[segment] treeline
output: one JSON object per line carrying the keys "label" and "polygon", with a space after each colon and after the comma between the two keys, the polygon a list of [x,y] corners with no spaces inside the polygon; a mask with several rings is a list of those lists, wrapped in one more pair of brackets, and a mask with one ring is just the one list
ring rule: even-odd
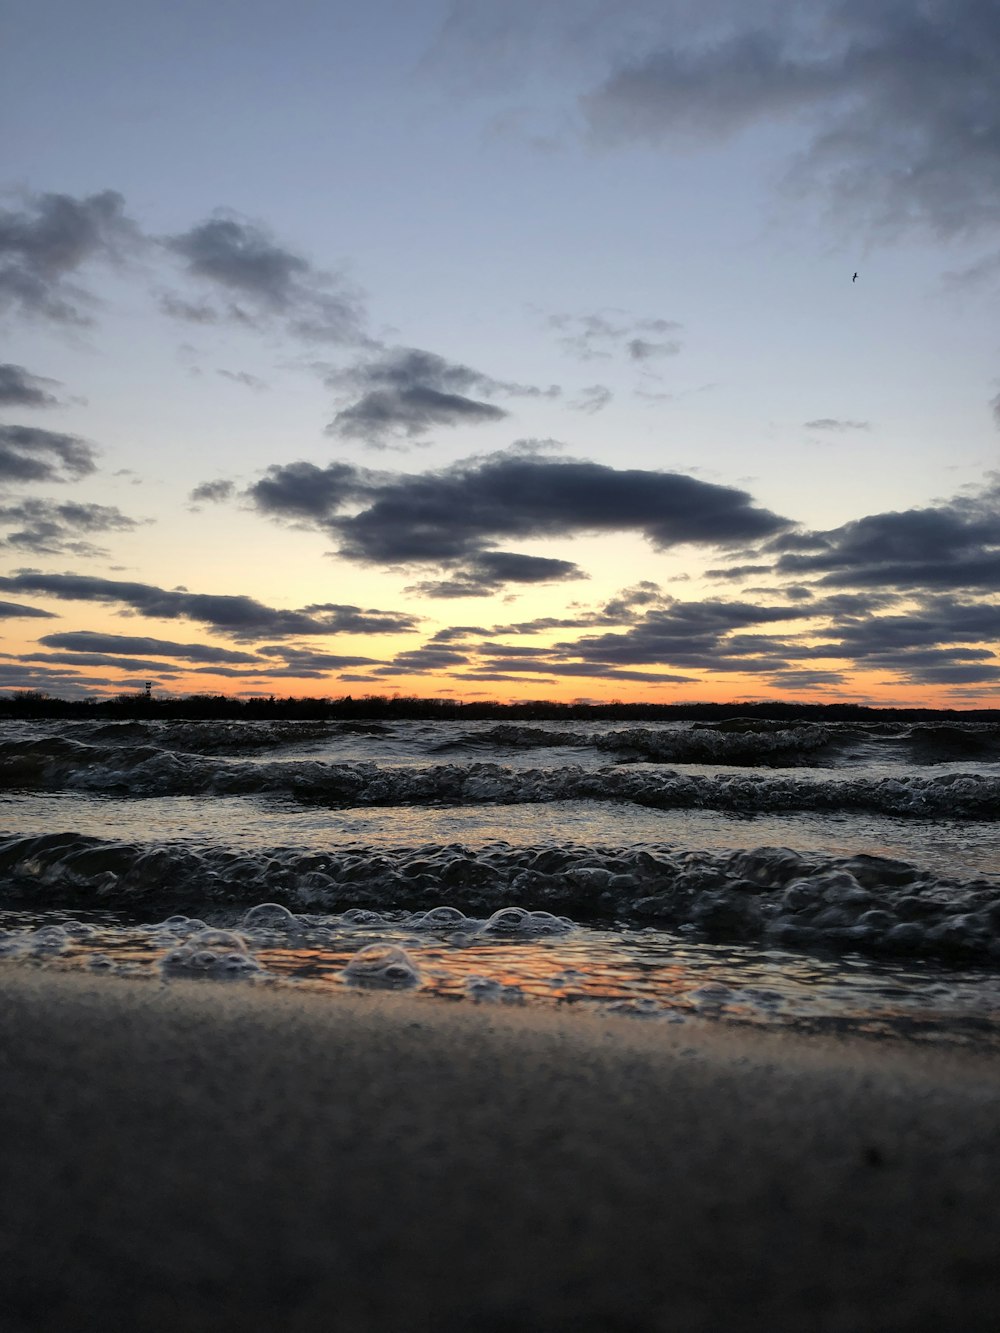
{"label": "treeline", "polygon": [[447,720],[548,721],[571,720],[610,720],[626,722],[671,721],[723,721],[742,717],[779,721],[930,721],[934,720],[995,721],[1000,719],[1000,710],[944,710],[775,701],[673,704],[611,702],[598,704],[566,703],[545,700],[517,702],[487,701],[464,702],[447,699],[376,695],[311,698],[265,696],[246,698],[203,694],[157,697],[139,693],[105,698],[61,699],[36,691],[21,691],[0,697],[0,718],[29,718],[183,720]]}

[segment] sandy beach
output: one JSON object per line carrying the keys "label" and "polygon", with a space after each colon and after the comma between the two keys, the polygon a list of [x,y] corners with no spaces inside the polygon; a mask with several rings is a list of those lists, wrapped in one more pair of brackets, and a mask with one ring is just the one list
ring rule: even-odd
{"label": "sandy beach", "polygon": [[991,1061],[948,1052],[738,1032],[700,1024],[668,1025],[367,994],[337,1000],[213,983],[141,983],[7,967],[0,970],[0,1211],[0,1325],[5,1329],[353,1330],[637,1333],[641,1330],[993,1330],[999,1300],[1000,1069]]}

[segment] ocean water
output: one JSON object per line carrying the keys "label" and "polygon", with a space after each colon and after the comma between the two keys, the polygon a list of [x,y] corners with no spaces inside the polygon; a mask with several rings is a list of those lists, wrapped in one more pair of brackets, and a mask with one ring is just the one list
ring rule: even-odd
{"label": "ocean water", "polygon": [[692,1019],[1000,1048],[1000,724],[987,722],[776,722],[745,718],[713,723],[618,723],[17,721],[0,721],[0,966],[93,970],[163,985],[180,976],[220,984],[319,990],[405,988],[441,1002],[574,1006],[671,1024]]}

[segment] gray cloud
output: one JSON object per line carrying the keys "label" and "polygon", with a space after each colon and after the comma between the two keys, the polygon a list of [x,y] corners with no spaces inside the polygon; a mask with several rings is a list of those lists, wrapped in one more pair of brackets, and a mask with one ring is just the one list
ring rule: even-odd
{"label": "gray cloud", "polygon": [[123,196],[109,190],[80,199],[62,194],[28,194],[22,210],[0,210],[0,309],[9,308],[64,324],[83,326],[93,321],[88,309],[95,305],[94,298],[68,278],[93,260],[118,263],[141,242],[139,230],[125,215]]}
{"label": "gray cloud", "polygon": [[752,638],[737,651],[730,638],[733,632],[752,626],[802,620],[803,612],[800,608],[778,605],[766,606],[743,602],[710,601],[685,603],[675,601],[664,607],[657,607],[643,614],[625,632],[583,636],[579,640],[560,642],[556,648],[563,653],[610,665],[621,664],[659,663],[690,668],[700,667],[715,670],[759,670],[744,659],[756,655],[762,646],[770,651],[774,644],[761,644]]}
{"label": "gray cloud", "polygon": [[[49,648],[64,649],[71,652],[93,654],[112,654],[131,657],[152,655],[181,658],[204,663],[253,664],[261,660],[256,655],[240,651],[218,648],[201,643],[181,643],[149,637],[128,636],[90,631],[74,631],[43,636],[37,641]],[[137,668],[139,663],[129,663],[130,669]]]}
{"label": "gray cloud", "polygon": [[792,182],[801,188],[824,189],[835,202],[878,228],[926,227],[939,234],[971,232],[1000,222],[1000,102],[995,95],[1000,68],[1000,11],[988,0],[926,0],[922,3],[873,5],[862,0],[827,0],[807,11],[787,4],[779,15],[755,6],[733,7],[730,22],[722,27],[710,8],[701,22],[692,14],[683,26],[665,20],[660,37],[648,36],[640,52],[623,61],[581,104],[593,135],[605,144],[640,139],[656,142],[722,139],[759,124],[795,118],[809,127],[809,145],[793,167]]}
{"label": "gray cloud", "polygon": [[840,432],[860,430],[866,431],[871,427],[867,421],[859,421],[831,418],[821,418],[805,422],[804,425],[806,429],[822,431]]}
{"label": "gray cloud", "polygon": [[405,632],[415,628],[417,618],[401,613],[377,612],[363,613],[352,607],[314,607],[303,610],[283,610],[271,608],[251,598],[239,595],[192,594],[184,590],[166,590],[153,585],[72,574],[46,574],[24,570],[12,576],[0,577],[0,590],[51,596],[60,599],[118,605],[155,619],[187,619],[203,624],[217,632],[239,640],[347,632]]}
{"label": "gray cloud", "polygon": [[39,554],[70,553],[80,556],[92,556],[104,554],[103,550],[82,539],[81,534],[130,530],[139,525],[115,507],[91,503],[69,502],[60,504],[44,499],[33,498],[9,505],[0,505],[0,526],[3,530],[2,545],[24,552]]}
{"label": "gray cloud", "polygon": [[[808,534],[802,541],[812,543],[812,549],[786,551],[779,555],[774,569],[781,575],[816,576],[821,584],[900,589],[974,589],[993,593],[1000,584],[1000,476],[980,490],[953,498],[936,506],[870,515],[826,532]],[[779,550],[785,544],[779,540],[772,548]]]}
{"label": "gray cloud", "polygon": [[626,346],[629,358],[635,361],[644,361],[663,356],[678,354],[681,349],[681,343],[675,340],[664,342],[656,342],[638,337],[628,339]]}
{"label": "gray cloud", "polygon": [[257,376],[245,371],[235,372],[220,368],[216,373],[220,376],[233,382],[255,390],[263,390],[268,388],[267,384]]}
{"label": "gray cloud", "polygon": [[78,437],[34,427],[15,425],[0,425],[0,483],[44,482],[60,482],[79,479],[96,471],[94,447]]}
{"label": "gray cloud", "polygon": [[[776,534],[789,526],[788,521],[754,505],[748,493],[673,473],[616,469],[609,466],[507,451],[463,462],[441,471],[418,474],[369,473],[338,462],[323,470],[305,463],[273,467],[247,494],[261,512],[322,528],[337,541],[340,555],[363,564],[442,567],[471,583],[481,582],[485,571],[499,577],[505,568],[514,573],[514,552],[492,550],[499,542],[629,530],[643,534],[654,548],[661,550],[688,543],[723,546]],[[545,576],[575,577],[565,565],[546,569]],[[544,568],[521,561],[523,573]],[[339,512],[348,505],[356,506],[352,514]]]}
{"label": "gray cloud", "polygon": [[356,400],[338,412],[328,427],[328,433],[361,439],[370,445],[381,446],[393,437],[410,439],[424,435],[437,426],[450,426],[503,419],[508,413],[491,403],[469,396],[474,393],[489,398],[499,395],[510,397],[554,397],[561,393],[557,385],[546,388],[501,380],[423,349],[407,346],[383,349],[378,356],[329,374],[326,381],[328,386],[361,394]]}
{"label": "gray cloud", "polygon": [[284,645],[267,645],[259,648],[259,653],[265,657],[280,657],[289,673],[293,674],[307,671],[311,673],[325,673],[343,668],[376,664],[377,660],[369,657],[334,654]]}
{"label": "gray cloud", "polygon": [[220,312],[206,301],[189,301],[169,292],[160,296],[160,307],[163,312],[172,318],[195,324],[210,325],[218,324],[222,318]]}
{"label": "gray cloud", "polygon": [[218,480],[201,483],[190,492],[189,498],[192,503],[197,504],[202,502],[221,503],[231,498],[235,492],[235,485],[231,480],[220,479]]}
{"label": "gray cloud", "polygon": [[0,601],[0,618],[58,618],[52,613],[41,609],[4,601]]}
{"label": "gray cloud", "polygon": [[361,297],[333,275],[315,268],[308,260],[278,243],[264,227],[223,210],[183,233],[165,239],[164,245],[183,260],[190,278],[209,284],[227,299],[221,310],[202,301],[191,302],[170,293],[160,303],[168,314],[198,323],[211,323],[223,318],[254,324],[280,319],[291,333],[308,340],[347,344],[366,343],[365,313]]}
{"label": "gray cloud", "polygon": [[607,386],[596,384],[581,389],[575,399],[568,404],[572,409],[593,415],[600,411],[609,404],[613,397],[612,391]]}
{"label": "gray cloud", "polygon": [[51,392],[51,388],[58,386],[58,381],[33,375],[22,366],[9,363],[0,363],[0,406],[43,407],[57,406],[60,400]]}
{"label": "gray cloud", "polygon": [[488,551],[469,561],[455,578],[438,581],[423,581],[406,590],[434,598],[446,598],[488,595],[501,590],[509,584],[538,584],[580,579],[588,576],[575,564],[568,561],[500,551]]}
{"label": "gray cloud", "polygon": [[374,447],[384,447],[388,439],[395,437],[411,439],[425,435],[434,428],[499,421],[508,416],[507,412],[495,405],[451,393],[444,393],[427,386],[414,386],[407,389],[371,390],[350,406],[338,412],[328,427],[328,433],[361,440]]}
{"label": "gray cloud", "polygon": [[613,308],[582,315],[554,314],[548,317],[548,325],[559,332],[559,344],[565,351],[581,360],[608,359],[620,355],[634,361],[641,361],[657,355],[672,355],[680,351],[681,343],[673,338],[654,342],[644,335],[660,335],[676,333],[682,327],[677,322],[660,318],[638,318],[621,309]]}

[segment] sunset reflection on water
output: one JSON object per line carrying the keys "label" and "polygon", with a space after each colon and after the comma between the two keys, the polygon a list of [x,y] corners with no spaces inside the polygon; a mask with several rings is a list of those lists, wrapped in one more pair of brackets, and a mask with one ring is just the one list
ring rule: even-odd
{"label": "sunset reflection on water", "polygon": [[[762,1027],[844,1031],[1000,1048],[1000,979],[982,971],[949,969],[933,964],[876,960],[855,955],[808,955],[746,945],[710,943],[679,930],[574,928],[544,937],[497,938],[483,935],[474,922],[452,932],[416,929],[412,920],[353,922],[343,918],[306,918],[293,932],[265,929],[237,934],[246,950],[246,967],[230,969],[239,984],[287,987],[334,996],[354,988],[407,989],[438,1000],[576,1008],[600,1013],[619,1012],[671,1023],[697,1018]],[[52,914],[0,913],[0,956],[38,967],[85,969],[169,981],[188,973],[169,966],[171,940],[165,923],[136,926],[105,912],[63,917],[64,938],[53,932]],[[406,966],[382,976],[347,966],[365,949],[402,955]],[[204,984],[218,984],[224,970],[216,969]]]}

